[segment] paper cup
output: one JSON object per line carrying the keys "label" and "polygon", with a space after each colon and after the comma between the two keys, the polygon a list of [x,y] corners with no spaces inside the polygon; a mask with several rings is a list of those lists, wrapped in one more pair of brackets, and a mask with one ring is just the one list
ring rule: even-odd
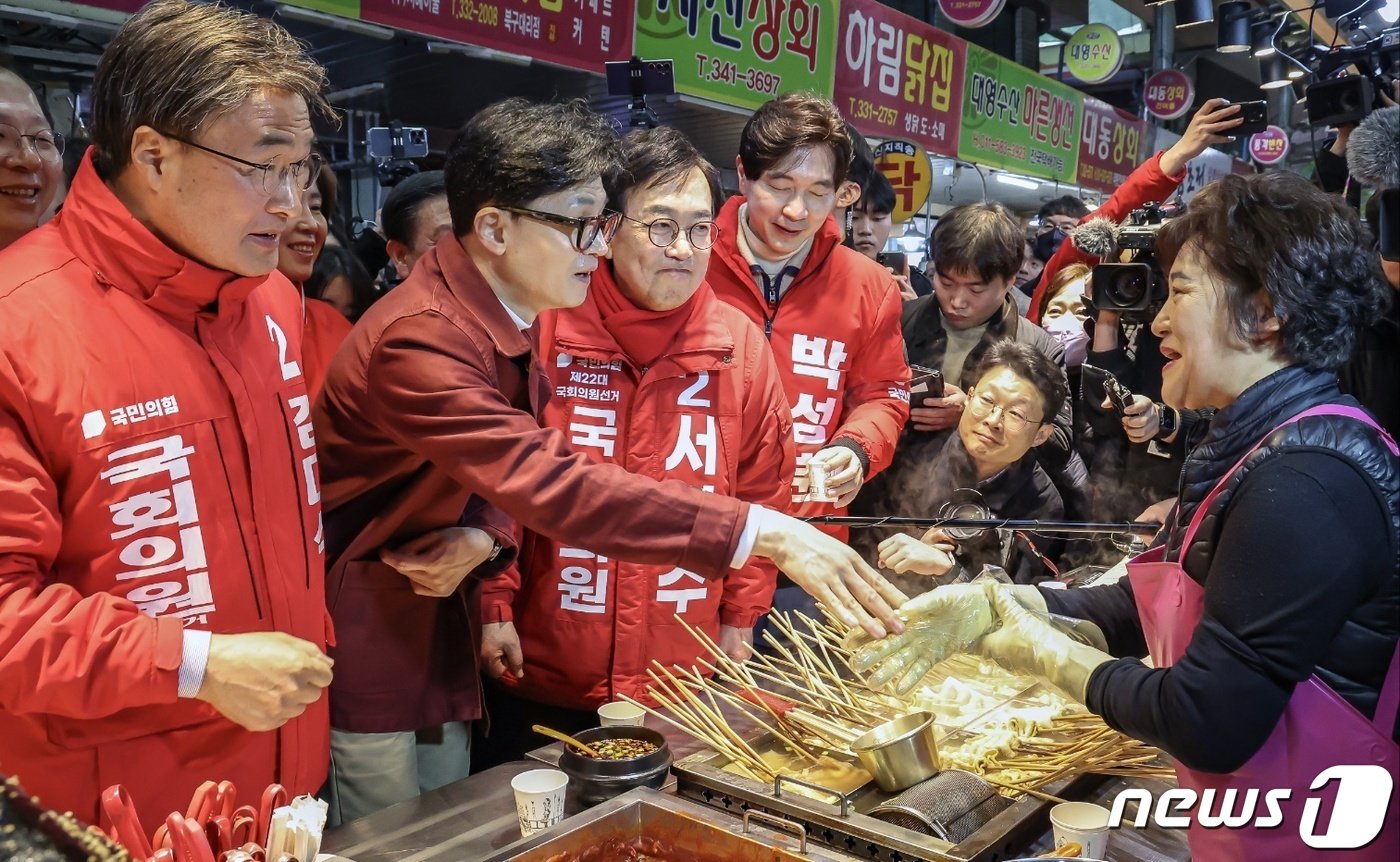
{"label": "paper cup", "polygon": [[619,726],[643,726],[646,713],[641,708],[625,702],[612,702],[601,706],[596,710],[602,727]]}
{"label": "paper cup", "polygon": [[1072,841],[1082,846],[1081,856],[1088,859],[1103,859],[1108,844],[1110,811],[1103,806],[1084,802],[1067,802],[1054,805],[1049,813],[1056,847]]}
{"label": "paper cup", "polygon": [[556,825],[564,818],[565,796],[568,779],[567,773],[553,769],[535,769],[521,773],[511,780],[511,784],[515,797],[522,836],[527,837]]}

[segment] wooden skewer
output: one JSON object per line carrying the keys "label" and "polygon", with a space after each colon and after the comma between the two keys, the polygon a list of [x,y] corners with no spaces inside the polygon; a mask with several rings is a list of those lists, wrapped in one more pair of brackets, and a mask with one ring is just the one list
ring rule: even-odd
{"label": "wooden skewer", "polygon": [[[742,748],[748,751],[756,760],[762,760],[757,752],[738,734],[729,727],[717,710],[709,716],[722,735],[727,735]],[[668,678],[683,695],[691,700],[693,704],[703,713],[708,709],[688,687],[681,685],[669,669],[654,660],[653,664]]]}
{"label": "wooden skewer", "polygon": [[[624,694],[619,694],[620,699],[642,709],[646,712],[680,731],[697,739],[736,762],[742,762],[747,759],[747,755],[736,751],[726,742],[715,739],[695,726],[679,721]],[[657,698],[656,692],[652,691],[652,697]],[[657,702],[662,702],[658,697]]]}

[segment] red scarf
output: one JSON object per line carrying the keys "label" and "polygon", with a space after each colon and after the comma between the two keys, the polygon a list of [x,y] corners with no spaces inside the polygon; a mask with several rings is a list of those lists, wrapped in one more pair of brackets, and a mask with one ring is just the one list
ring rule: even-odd
{"label": "red scarf", "polygon": [[624,353],[637,364],[644,367],[651,365],[670,348],[699,305],[702,295],[707,295],[711,288],[703,282],[687,301],[670,311],[657,311],[640,308],[621,292],[614,279],[611,262],[603,259],[592,277],[590,292],[604,327]]}

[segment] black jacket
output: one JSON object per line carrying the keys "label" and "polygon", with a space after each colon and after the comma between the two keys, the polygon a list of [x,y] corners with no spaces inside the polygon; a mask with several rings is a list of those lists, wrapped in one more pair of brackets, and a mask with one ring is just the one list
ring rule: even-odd
{"label": "black jacket", "polygon": [[[1183,658],[1170,669],[1148,669],[1133,657],[1099,667],[1090,678],[1087,704],[1113,726],[1165,749],[1193,768],[1229,773],[1255,754],[1273,730],[1297,684],[1316,674],[1362,714],[1371,717],[1400,632],[1400,465],[1371,426],[1339,417],[1311,417],[1270,434],[1277,425],[1308,408],[1325,404],[1357,405],[1338,390],[1333,374],[1292,367],[1267,376],[1214,416],[1207,434],[1186,460],[1179,487],[1179,505],[1163,538],[1170,558],[1184,557],[1186,574],[1206,587],[1205,613]],[[1115,655],[1143,655],[1145,649],[1130,584],[1125,580],[1108,587],[1045,592],[1051,610],[1100,622]],[[1186,526],[1213,486],[1266,434],[1269,440],[1249,457],[1208,511],[1190,548],[1180,547]]]}
{"label": "black jacket", "polygon": [[[1065,515],[1061,495],[1032,452],[990,478],[978,481],[974,466],[955,428],[935,434],[923,434],[896,458],[907,457],[905,468],[892,478],[889,471],[876,477],[851,506],[852,514],[872,516],[885,514],[939,517],[947,503],[965,488],[976,491],[991,517],[1014,519],[1059,519]],[[1001,567],[1018,583],[1032,583],[1052,576],[1040,558],[1041,554],[1054,560],[1063,545],[1059,540],[1003,535],[990,531],[958,542],[957,562],[974,577],[987,564]],[[898,530],[873,528],[853,531],[851,545],[874,565],[878,544]],[[924,592],[934,583],[922,576],[894,576],[902,589]]]}

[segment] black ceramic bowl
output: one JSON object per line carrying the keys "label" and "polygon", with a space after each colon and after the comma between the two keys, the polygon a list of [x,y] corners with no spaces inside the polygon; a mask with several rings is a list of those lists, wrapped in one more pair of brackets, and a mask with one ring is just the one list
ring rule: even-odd
{"label": "black ceramic bowl", "polygon": [[591,803],[604,801],[636,787],[662,788],[672,761],[672,757],[664,737],[652,728],[629,726],[615,726],[589,729],[576,734],[577,739],[588,744],[609,739],[626,738],[645,740],[658,746],[657,750],[643,756],[619,760],[597,760],[578,753],[570,746],[566,745],[558,767],[568,774],[580,801]]}

